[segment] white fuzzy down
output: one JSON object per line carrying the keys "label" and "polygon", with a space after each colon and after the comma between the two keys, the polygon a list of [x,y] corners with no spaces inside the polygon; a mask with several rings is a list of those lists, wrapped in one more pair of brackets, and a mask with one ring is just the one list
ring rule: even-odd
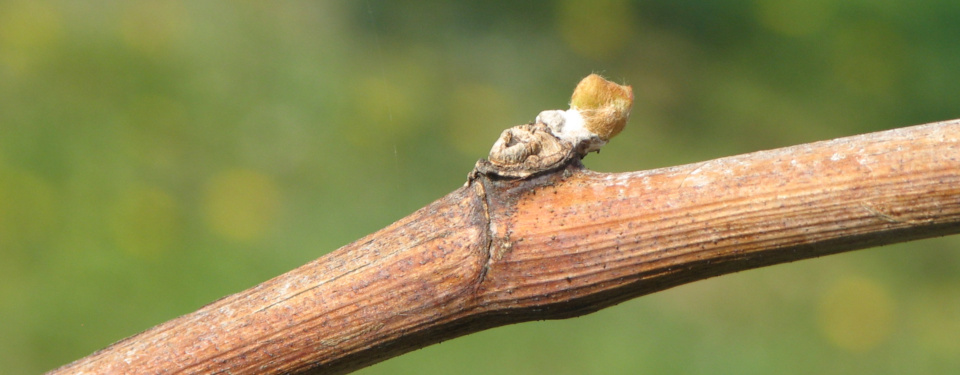
{"label": "white fuzzy down", "polygon": [[572,108],[568,110],[551,110],[543,111],[537,116],[536,121],[545,124],[550,128],[554,136],[562,140],[569,142],[578,148],[583,145],[584,152],[598,151],[606,142],[600,139],[600,137],[586,128],[584,118],[578,110]]}

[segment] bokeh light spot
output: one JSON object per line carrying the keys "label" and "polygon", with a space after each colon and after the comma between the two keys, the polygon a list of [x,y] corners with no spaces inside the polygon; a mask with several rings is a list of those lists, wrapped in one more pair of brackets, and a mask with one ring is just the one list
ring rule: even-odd
{"label": "bokeh light spot", "polygon": [[280,207],[280,193],[273,179],[262,173],[252,170],[236,169],[222,172],[214,176],[206,183],[204,199],[204,214],[208,224],[214,232],[228,239],[243,242],[253,241],[262,238],[274,224]]}
{"label": "bokeh light spot", "polygon": [[630,6],[626,1],[618,0],[583,1],[573,0],[566,0],[559,3],[556,22],[562,38],[570,47],[573,51],[585,57],[600,59],[611,57],[615,53],[624,47],[632,32],[633,19]]}
{"label": "bokeh light spot", "polygon": [[831,343],[840,348],[853,352],[865,352],[875,347],[888,338],[893,328],[894,316],[894,302],[884,288],[871,280],[860,278],[848,278],[835,282],[821,298],[819,305],[819,326],[821,331]]}
{"label": "bokeh light spot", "polygon": [[164,191],[157,188],[134,188],[124,193],[115,204],[112,214],[112,223],[113,234],[118,247],[123,251],[129,254],[154,259],[159,257],[169,250],[179,237],[181,232],[179,208],[175,199]]}
{"label": "bokeh light spot", "polygon": [[56,42],[61,38],[61,19],[57,9],[49,4],[38,1],[14,1],[0,4],[0,62],[17,72],[24,73],[41,60],[54,49]]}

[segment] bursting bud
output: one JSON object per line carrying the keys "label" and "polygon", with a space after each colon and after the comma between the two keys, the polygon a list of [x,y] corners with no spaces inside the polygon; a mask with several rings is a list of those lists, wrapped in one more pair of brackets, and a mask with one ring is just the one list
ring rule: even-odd
{"label": "bursting bud", "polygon": [[539,114],[536,122],[545,124],[550,128],[553,135],[572,144],[580,155],[593,151],[597,151],[613,137],[622,131],[629,117],[634,97],[631,86],[621,85],[607,80],[596,74],[591,74],[583,79],[576,87],[571,98],[570,110],[554,110],[544,111]]}
{"label": "bursting bud", "polygon": [[621,85],[607,80],[596,74],[591,74],[580,81],[571,96],[570,108],[579,111],[584,120],[584,127],[604,141],[608,141],[622,131],[629,117],[634,97],[631,86]]}
{"label": "bursting bud", "polygon": [[613,137],[622,131],[629,117],[633,101],[632,87],[611,82],[596,74],[592,74],[581,80],[574,90],[568,110],[549,110],[541,112],[534,123],[515,126],[504,131],[492,148],[487,159],[480,159],[468,178],[468,185],[481,175],[503,178],[525,178],[535,174],[568,166],[582,158],[589,152],[597,151]]}

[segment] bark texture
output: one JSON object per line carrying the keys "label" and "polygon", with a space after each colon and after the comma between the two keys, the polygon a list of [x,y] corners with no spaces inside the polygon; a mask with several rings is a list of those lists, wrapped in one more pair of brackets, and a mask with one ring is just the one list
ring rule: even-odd
{"label": "bark texture", "polygon": [[576,159],[561,169],[517,179],[475,173],[470,183],[392,225],[285,274],[153,328],[51,372],[55,374],[106,373],[143,374],[166,373],[192,374],[207,373],[260,374],[348,372],[435,343],[492,327],[531,320],[574,317],[630,299],[696,280],[758,267],[880,245],[960,232],[960,119],[718,159],[695,164],[638,172],[610,174],[587,171]]}

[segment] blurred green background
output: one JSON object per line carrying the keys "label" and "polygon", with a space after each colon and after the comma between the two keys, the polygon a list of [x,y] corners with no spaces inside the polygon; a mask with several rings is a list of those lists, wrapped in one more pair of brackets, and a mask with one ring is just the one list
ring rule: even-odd
{"label": "blurred green background", "polygon": [[[591,169],[608,172],[650,169],[795,144],[960,117],[960,6],[955,1],[797,0],[711,1],[363,1],[297,2],[0,1],[0,366],[5,374],[38,373],[75,360],[113,342],[282,273],[374,231],[461,186],[476,159],[483,157],[502,129],[532,120],[541,109],[564,108],[576,81],[592,71],[633,86],[637,100],[629,127],[600,154],[585,159]],[[960,373],[960,240],[942,238],[839,255],[716,278],[644,297],[580,318],[503,327],[446,342],[364,369],[361,374],[623,374],[889,374]]]}

